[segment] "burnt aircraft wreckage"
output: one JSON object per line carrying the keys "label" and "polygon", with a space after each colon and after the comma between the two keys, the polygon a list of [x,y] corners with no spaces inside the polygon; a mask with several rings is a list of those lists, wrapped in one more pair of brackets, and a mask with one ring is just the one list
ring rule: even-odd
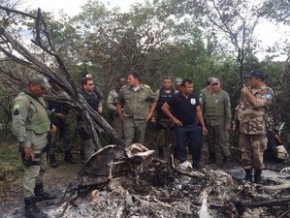
{"label": "burnt aircraft wreckage", "polygon": [[69,185],[61,200],[46,212],[55,217],[75,217],[79,214],[91,217],[171,217],[237,217],[270,216],[274,214],[282,214],[288,211],[288,205],[290,198],[288,190],[290,186],[287,180],[290,175],[286,172],[277,173],[270,176],[264,175],[263,185],[246,182],[242,180],[243,174],[243,168],[233,167],[225,171],[216,167],[206,166],[199,171],[187,170],[182,170],[175,166],[174,161],[168,162],[155,158],[153,151],[140,144],[134,144],[126,149],[116,145],[109,145],[97,151],[83,168],[77,179]]}

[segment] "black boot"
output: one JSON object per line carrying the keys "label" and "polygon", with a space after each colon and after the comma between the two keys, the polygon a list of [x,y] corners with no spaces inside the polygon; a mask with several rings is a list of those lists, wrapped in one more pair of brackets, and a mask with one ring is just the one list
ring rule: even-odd
{"label": "black boot", "polygon": [[246,174],[244,180],[251,182],[252,182],[252,169],[245,169]]}
{"label": "black boot", "polygon": [[74,160],[72,155],[71,152],[72,151],[66,151],[65,154],[64,161],[71,164],[76,164],[75,160]]}
{"label": "black boot", "polygon": [[83,149],[80,149],[80,154],[82,164],[84,161],[85,163],[85,153]]}
{"label": "black boot", "polygon": [[230,157],[229,156],[225,156],[224,158],[223,156],[223,168],[231,167],[230,166]]}
{"label": "black boot", "polygon": [[209,164],[215,164],[216,162],[216,153],[209,153]]}
{"label": "black boot", "polygon": [[158,146],[158,150],[159,158],[163,159],[164,157],[164,151],[163,146]]}
{"label": "black boot", "polygon": [[50,166],[53,168],[57,168],[58,167],[58,163],[56,162],[55,155],[51,155],[49,156],[50,158]]}
{"label": "black boot", "polygon": [[28,198],[24,198],[25,208],[25,216],[29,218],[46,218],[47,216],[47,214],[41,211],[36,205],[34,197],[30,197]]}
{"label": "black boot", "polygon": [[43,183],[39,183],[41,184],[36,184],[34,191],[35,195],[35,199],[36,201],[49,200],[53,199],[57,196],[48,193],[44,191],[43,187]]}
{"label": "black boot", "polygon": [[261,176],[262,170],[255,169],[254,176],[254,182],[258,184],[261,184],[262,181]]}

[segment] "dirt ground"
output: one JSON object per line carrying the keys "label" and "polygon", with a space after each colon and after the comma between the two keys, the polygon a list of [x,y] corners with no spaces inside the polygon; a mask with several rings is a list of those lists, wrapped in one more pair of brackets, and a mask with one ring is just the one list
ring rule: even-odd
{"label": "dirt ground", "polygon": [[[59,165],[58,168],[52,168],[48,166],[44,179],[44,186],[45,190],[57,195],[57,199],[55,201],[59,200],[69,184],[77,177],[80,170],[82,166],[78,157],[80,154],[74,154],[77,160],[77,164],[68,164],[63,161],[63,155],[58,153],[57,157]],[[1,195],[2,199],[0,201],[0,217],[6,218],[9,217],[17,218],[23,217],[23,206],[24,208],[22,189],[22,176],[23,172],[21,171],[10,177],[5,189],[2,191]],[[40,203],[38,207],[45,207],[44,203]]]}

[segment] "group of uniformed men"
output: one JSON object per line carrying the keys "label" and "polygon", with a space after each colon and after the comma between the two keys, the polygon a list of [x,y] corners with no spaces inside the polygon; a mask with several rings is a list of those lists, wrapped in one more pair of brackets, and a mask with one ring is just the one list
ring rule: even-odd
{"label": "group of uniformed men", "polygon": [[[271,102],[273,95],[273,90],[264,84],[265,76],[261,70],[254,70],[250,72],[248,80],[248,87],[244,85],[241,89],[241,99],[235,110],[235,115],[232,122],[230,98],[227,92],[221,89],[221,84],[218,78],[212,77],[208,78],[206,87],[197,94],[193,92],[193,82],[189,79],[176,78],[176,89],[173,88],[173,81],[169,76],[163,79],[161,88],[155,92],[148,86],[142,83],[139,72],[135,70],[130,70],[126,77],[118,77],[118,85],[108,95],[107,104],[112,120],[112,125],[128,146],[134,142],[141,143],[146,145],[145,138],[148,123],[153,123],[156,129],[156,151],[160,158],[168,159],[171,152],[179,162],[179,167],[183,170],[190,168],[200,169],[202,142],[203,135],[207,135],[207,140],[209,155],[209,163],[216,163],[216,146],[219,145],[223,159],[223,166],[228,166],[230,155],[229,136],[228,132],[233,125],[239,123],[239,143],[241,147],[241,155],[246,174],[245,179],[252,182],[254,169],[254,182],[261,183],[261,172],[264,167],[263,160],[263,153],[267,145],[266,128],[268,106]],[[35,203],[38,200],[51,199],[55,197],[44,191],[43,186],[43,174],[46,168],[46,156],[45,151],[49,132],[53,145],[55,141],[54,134],[59,131],[60,125],[66,125],[65,118],[68,109],[60,109],[54,113],[61,124],[54,121],[52,125],[42,96],[50,86],[49,82],[42,76],[32,76],[26,90],[20,93],[13,102],[12,117],[12,129],[19,142],[20,151],[23,159],[24,175],[23,184],[25,208],[25,216],[30,217],[46,217],[45,213],[38,208]],[[100,92],[96,91],[93,79],[90,74],[84,74],[81,83],[81,94],[90,106],[102,115],[103,109]],[[78,131],[82,142],[81,153],[81,160],[85,163],[95,151],[88,129],[84,124],[81,116],[78,116]],[[70,152],[71,146],[66,146],[65,151],[65,160],[69,163],[75,163]],[[49,154],[51,163],[56,164],[54,155],[55,147],[51,146]],[[187,151],[192,155],[191,161],[187,161]],[[70,144],[68,138],[65,143]],[[174,152],[170,151],[173,145]]]}

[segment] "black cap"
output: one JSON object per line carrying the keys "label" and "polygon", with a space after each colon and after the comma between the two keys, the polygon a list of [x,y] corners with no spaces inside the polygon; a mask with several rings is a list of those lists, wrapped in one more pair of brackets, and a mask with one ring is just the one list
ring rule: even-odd
{"label": "black cap", "polygon": [[260,70],[253,70],[246,76],[250,78],[253,77],[257,77],[261,79],[263,82],[265,79],[265,74]]}

